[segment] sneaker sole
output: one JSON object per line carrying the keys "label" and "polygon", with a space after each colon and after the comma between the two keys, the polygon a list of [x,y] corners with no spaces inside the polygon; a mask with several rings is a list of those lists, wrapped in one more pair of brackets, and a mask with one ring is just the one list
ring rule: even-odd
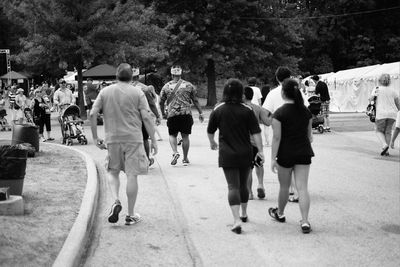
{"label": "sneaker sole", "polygon": [[138,223],[142,221],[142,218],[139,219],[139,220],[131,222],[127,222],[126,220],[125,225],[133,225]]}
{"label": "sneaker sole", "polygon": [[177,163],[178,158],[179,160],[180,155],[179,154],[175,154],[175,155],[172,161],[171,160],[171,165],[176,165]]}
{"label": "sneaker sole", "polygon": [[120,211],[121,213],[122,207],[121,205],[116,205],[112,212],[112,214],[108,217],[108,221],[111,223],[115,223],[118,222],[119,216]]}

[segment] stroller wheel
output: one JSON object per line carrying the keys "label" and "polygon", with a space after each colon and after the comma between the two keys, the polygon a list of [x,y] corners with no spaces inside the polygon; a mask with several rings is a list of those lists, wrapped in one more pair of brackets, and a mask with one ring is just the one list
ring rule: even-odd
{"label": "stroller wheel", "polygon": [[322,125],[319,125],[318,127],[318,131],[322,134],[324,131],[324,129]]}

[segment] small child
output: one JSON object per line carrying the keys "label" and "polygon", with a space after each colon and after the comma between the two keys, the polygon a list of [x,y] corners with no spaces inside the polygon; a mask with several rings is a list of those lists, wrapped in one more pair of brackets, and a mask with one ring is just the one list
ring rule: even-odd
{"label": "small child", "polygon": [[395,124],[395,128],[391,139],[390,146],[393,150],[394,148],[394,144],[397,137],[400,131],[400,109],[397,113],[397,116]]}

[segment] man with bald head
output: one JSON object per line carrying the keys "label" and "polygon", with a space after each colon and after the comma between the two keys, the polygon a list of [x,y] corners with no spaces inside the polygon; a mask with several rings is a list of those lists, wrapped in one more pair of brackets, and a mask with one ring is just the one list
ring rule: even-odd
{"label": "man with bald head", "polygon": [[[154,134],[154,126],[147,101],[145,96],[141,89],[130,84],[132,80],[132,68],[128,63],[123,63],[118,66],[116,75],[117,83],[106,87],[101,90],[94,103],[90,116],[93,139],[97,146],[101,149],[108,149],[108,154],[106,160],[106,169],[112,196],[115,200],[108,218],[109,223],[116,223],[122,208],[119,196],[119,171],[125,171],[127,178],[127,183],[126,192],[128,200],[128,209],[125,221],[126,226],[138,223],[141,219],[140,215],[134,212],[134,208],[138,191],[138,184],[137,179],[138,175],[147,174],[149,163],[143,146],[142,127],[143,123],[150,137],[153,154],[157,154],[157,144]],[[97,136],[97,116],[101,109],[103,112],[104,120],[105,142]]]}

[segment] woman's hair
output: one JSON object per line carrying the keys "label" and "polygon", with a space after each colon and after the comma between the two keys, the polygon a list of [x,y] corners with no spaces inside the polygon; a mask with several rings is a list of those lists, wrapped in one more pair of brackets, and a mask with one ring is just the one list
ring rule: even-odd
{"label": "woman's hair", "polygon": [[296,107],[300,108],[304,108],[304,101],[302,95],[300,91],[298,82],[296,80],[292,79],[287,79],[283,82],[282,87],[282,92],[287,99],[293,100]]}
{"label": "woman's hair", "polygon": [[223,93],[223,101],[226,103],[242,103],[243,101],[243,86],[241,82],[237,79],[231,78],[225,83]]}
{"label": "woman's hair", "polygon": [[382,74],[379,79],[379,81],[378,79],[380,85],[385,86],[389,86],[390,84],[390,75],[388,74]]}

